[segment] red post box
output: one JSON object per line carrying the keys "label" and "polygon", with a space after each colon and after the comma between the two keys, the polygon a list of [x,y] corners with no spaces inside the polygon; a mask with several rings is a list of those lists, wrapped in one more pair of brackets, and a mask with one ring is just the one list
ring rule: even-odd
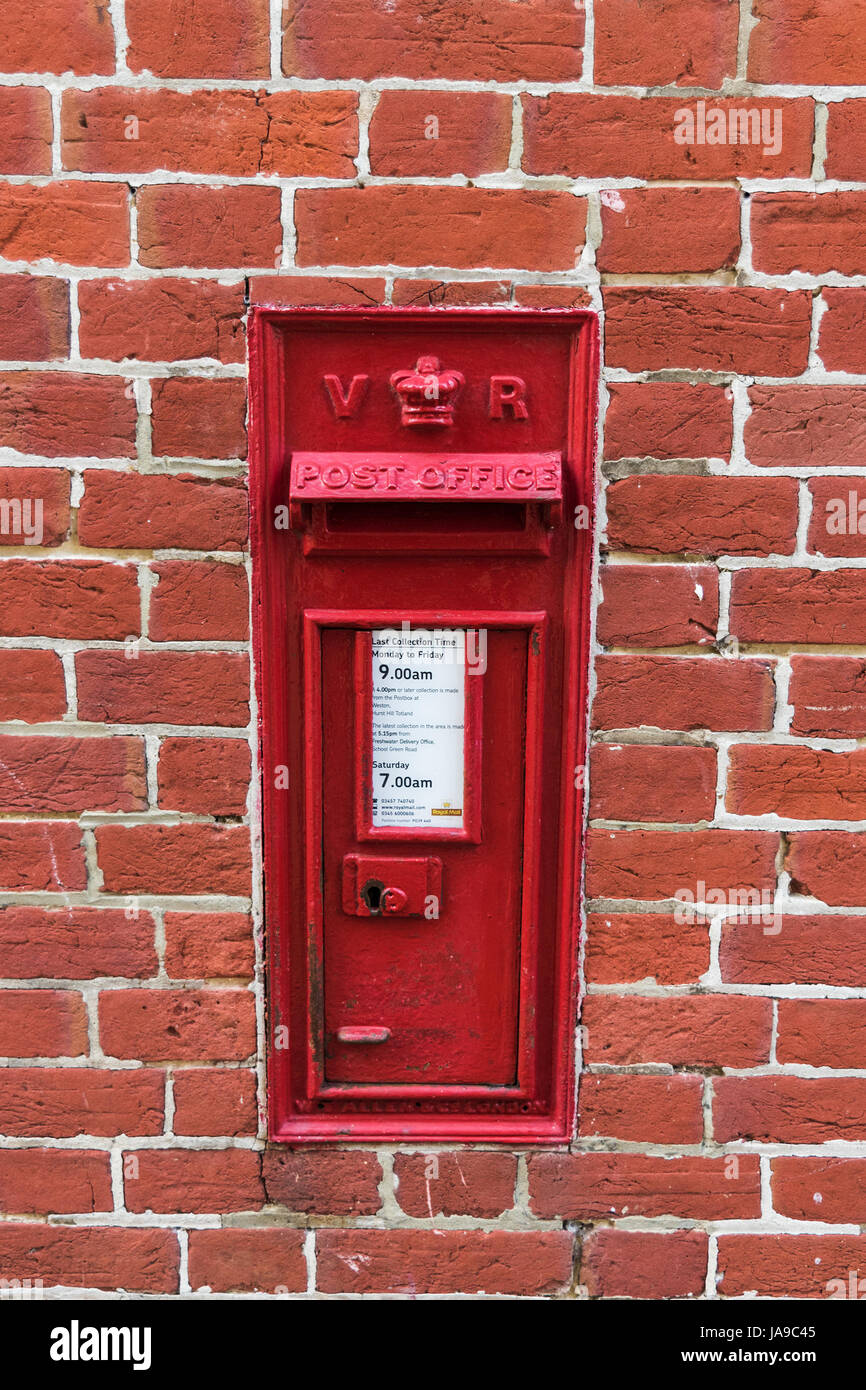
{"label": "red post box", "polygon": [[273,1139],[290,1141],[442,1139],[555,1142],[568,1136],[572,1117],[584,708],[586,691],[591,491],[597,360],[595,316],[581,311],[403,309],[259,311],[251,317],[251,408],[255,642],[262,759],[266,927],[269,947],[270,1125]]}

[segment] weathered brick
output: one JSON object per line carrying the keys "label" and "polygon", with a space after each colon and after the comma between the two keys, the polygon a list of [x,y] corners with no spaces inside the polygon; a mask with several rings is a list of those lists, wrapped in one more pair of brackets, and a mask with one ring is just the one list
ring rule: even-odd
{"label": "weathered brick", "polygon": [[272,173],[286,177],[354,177],[358,138],[356,93],[331,91],[262,92],[222,90],[178,91],[107,87],[90,91],[66,91],[62,111],[62,159],[66,169],[88,172],[139,173],[158,171],[241,177]]}
{"label": "weathered brick", "polygon": [[28,978],[88,979],[103,976],[146,977],[156,972],[157,958],[154,943],[154,921],[150,914],[143,911],[73,907],[51,908],[11,905],[0,908],[0,953],[7,978]]}
{"label": "weathered brick", "polygon": [[189,1251],[189,1280],[193,1290],[205,1288],[218,1292],[262,1293],[304,1293],[307,1288],[306,1262],[304,1258],[305,1231],[289,1229],[254,1228],[248,1229],[197,1230],[190,1232]]}
{"label": "weathered brick", "polygon": [[694,822],[712,818],[715,804],[716,750],[671,746],[596,744],[590,757],[590,818],[626,821]]}
{"label": "weathered brick", "polygon": [[298,265],[334,264],[475,267],[521,267],[542,271],[572,268],[585,238],[585,202],[563,193],[532,190],[410,186],[300,189],[295,198],[295,217],[298,239]]}
{"label": "weathered brick", "polygon": [[228,653],[141,652],[129,658],[122,652],[82,651],[76,655],[80,718],[99,722],[220,725],[243,727],[249,720],[249,687],[248,660],[245,655]]}
{"label": "weathered brick", "polygon": [[650,457],[662,460],[684,458],[729,458],[732,435],[732,401],[725,388],[700,384],[656,382],[647,383],[611,382],[608,387],[610,398],[605,415],[604,448],[606,460]]}
{"label": "weathered brick", "polygon": [[255,1051],[254,997],[247,990],[239,989],[165,990],[160,989],[103,990],[99,999],[100,1038],[105,1055],[138,1060],[216,1061],[245,1060]]}
{"label": "weathered brick", "polygon": [[0,323],[2,327],[2,356],[8,360],[43,361],[67,357],[69,350],[69,288],[66,281],[52,277],[38,277],[23,274],[0,276]]}
{"label": "weathered brick", "polygon": [[461,6],[458,23],[450,9],[438,0],[395,0],[387,7],[359,7],[351,0],[310,0],[304,6],[286,9],[283,39],[283,73],[306,78],[378,78],[389,75],[415,79],[441,78],[476,81],[576,81],[581,76],[584,14],[568,0],[532,0],[517,7],[508,0],[469,0]]}
{"label": "weathered brick", "polygon": [[84,280],[77,286],[80,315],[79,340],[83,356],[113,360],[134,359],[163,362],[197,358],[212,358],[227,362],[243,361],[243,285],[224,285],[211,280],[164,278],[149,280],[123,280],[115,278]]}
{"label": "weathered brick", "polygon": [[160,745],[158,769],[158,798],[160,806],[166,809],[218,816],[241,816],[245,814],[250,781],[251,759],[249,744],[234,738],[206,739],[179,737],[164,739]]}
{"label": "weathered brick", "polygon": [[240,550],[244,547],[248,532],[246,491],[242,480],[231,478],[209,478],[191,474],[144,474],[89,470],[84,473],[85,491],[79,507],[79,539],[88,546],[116,549]]}
{"label": "weathered brick", "polygon": [[126,185],[102,182],[56,181],[48,184],[0,184],[0,254],[12,261],[50,260],[80,266],[126,266],[130,258],[128,190]]}

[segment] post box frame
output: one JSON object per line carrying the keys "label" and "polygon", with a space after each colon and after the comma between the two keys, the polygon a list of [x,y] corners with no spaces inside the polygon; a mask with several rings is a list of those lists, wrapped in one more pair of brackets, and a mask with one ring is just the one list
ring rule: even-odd
{"label": "post box frame", "polygon": [[[546,323],[572,333],[568,438],[562,442],[574,488],[567,499],[592,511],[598,351],[596,318],[586,311],[373,308],[288,310],[256,306],[249,315],[251,540],[254,559],[252,617],[262,789],[265,926],[268,964],[269,1098],[270,1138],[282,1142],[460,1141],[559,1144],[570,1138],[573,1127],[582,819],[588,667],[591,526],[579,526],[567,513],[562,524],[573,529],[563,581],[573,596],[564,613],[564,661],[573,694],[562,714],[565,756],[559,774],[559,885],[553,991],[548,1003],[555,1016],[542,1105],[523,1065],[521,1085],[506,1104],[486,1086],[400,1087],[402,1106],[375,1106],[375,1088],[352,1086],[349,1102],[337,1114],[316,1101],[314,1081],[321,1068],[315,1042],[315,1015],[321,984],[318,926],[308,898],[305,902],[306,934],[300,953],[307,961],[301,977],[298,934],[293,944],[289,923],[296,917],[301,883],[316,884],[321,871],[315,834],[305,834],[306,863],[290,860],[289,838],[300,839],[296,802],[274,786],[273,769],[286,766],[289,780],[304,776],[304,769],[291,765],[291,711],[307,710],[304,738],[306,769],[302,816],[308,830],[317,823],[322,760],[309,715],[319,697],[309,635],[313,627],[333,625],[368,628],[398,625],[408,614],[413,624],[446,627],[524,625],[543,633],[537,612],[504,615],[481,610],[429,611],[406,604],[398,611],[305,611],[303,654],[285,652],[283,636],[293,591],[280,538],[273,525],[273,506],[287,502],[288,423],[279,383],[285,367],[285,334],[293,325],[338,323],[358,325],[504,322],[509,329]],[[299,1108],[284,1102],[296,1090],[300,1052],[309,1100]],[[387,836],[376,836],[370,852],[387,851]],[[534,825],[527,819],[527,858],[531,860]],[[528,750],[532,744],[532,705],[527,704]],[[521,988],[520,1011],[528,1007],[532,992]],[[532,913],[532,892],[522,898],[522,912]],[[522,960],[522,978],[530,978],[534,962]],[[526,536],[516,539],[515,552],[526,553]],[[527,794],[532,798],[527,760]]]}

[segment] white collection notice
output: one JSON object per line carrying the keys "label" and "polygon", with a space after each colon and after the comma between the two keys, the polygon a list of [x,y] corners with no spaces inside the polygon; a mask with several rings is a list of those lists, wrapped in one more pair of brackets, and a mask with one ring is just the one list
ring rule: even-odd
{"label": "white collection notice", "polygon": [[374,827],[409,827],[435,830],[464,828],[465,631],[458,629],[410,630],[382,629],[372,631],[372,823]]}

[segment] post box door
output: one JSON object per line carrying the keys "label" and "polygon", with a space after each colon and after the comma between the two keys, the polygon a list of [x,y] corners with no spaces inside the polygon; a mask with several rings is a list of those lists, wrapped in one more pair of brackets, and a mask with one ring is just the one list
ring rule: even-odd
{"label": "post box door", "polygon": [[[353,776],[372,777],[376,782],[435,781],[441,770],[426,767],[434,776],[410,779],[411,757],[406,772],[372,769],[356,753],[371,731],[363,709],[368,683],[352,681],[357,658],[371,660],[369,635],[353,629],[323,629],[321,676],[324,691],[333,692],[324,702],[322,781],[324,904],[325,1077],[327,1082],[517,1085],[517,1068],[525,773],[527,630],[492,630],[486,634],[484,670],[447,668],[479,711],[478,746],[470,749],[479,800],[479,842],[417,838],[374,843],[358,838]],[[367,916],[345,911],[342,884],[347,854],[376,869],[362,874],[379,893],[380,909]],[[413,916],[390,911],[381,894],[411,892],[412,874],[403,867],[419,860],[437,860],[437,891],[416,899]],[[409,702],[421,703],[409,679],[399,693]]]}

